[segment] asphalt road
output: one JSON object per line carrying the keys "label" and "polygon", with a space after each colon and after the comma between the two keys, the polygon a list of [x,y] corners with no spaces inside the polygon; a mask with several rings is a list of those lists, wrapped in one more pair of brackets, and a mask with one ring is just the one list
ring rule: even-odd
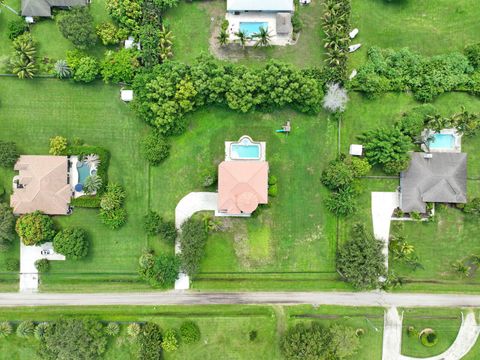
{"label": "asphalt road", "polygon": [[65,294],[61,293],[36,293],[32,294],[18,293],[0,293],[0,307],[39,306],[86,306],[109,305],[212,305],[235,304],[249,304],[266,305],[270,304],[291,305],[304,304],[323,305],[397,307],[480,307],[480,295],[444,294],[424,294],[369,292],[354,293],[340,292],[247,292],[225,293],[199,292],[171,292],[123,293]]}

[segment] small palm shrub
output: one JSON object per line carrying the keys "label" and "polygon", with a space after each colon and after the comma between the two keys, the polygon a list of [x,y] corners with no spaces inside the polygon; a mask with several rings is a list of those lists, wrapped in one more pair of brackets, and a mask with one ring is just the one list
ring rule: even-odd
{"label": "small palm shrub", "polygon": [[52,155],[64,155],[66,151],[68,144],[68,140],[64,137],[60,136],[56,136],[52,138],[50,138],[50,146],[49,153]]}
{"label": "small palm shrub", "polygon": [[136,323],[132,323],[128,325],[127,330],[127,335],[132,339],[136,339],[139,335],[141,331],[141,327],[140,324]]}
{"label": "small palm shrub", "polygon": [[101,162],[99,156],[96,154],[89,154],[84,157],[83,162],[84,162],[91,168],[98,168]]}
{"label": "small palm shrub", "polygon": [[31,321],[24,321],[20,323],[16,330],[17,337],[18,336],[24,338],[26,338],[31,336],[34,334],[35,326],[33,322]]}
{"label": "small palm shrub", "polygon": [[71,70],[67,63],[67,61],[62,59],[57,61],[56,62],[54,66],[54,73],[56,77],[60,79],[69,78],[71,75]]}
{"label": "small palm shrub", "polygon": [[102,186],[102,179],[100,176],[96,175],[91,175],[86,178],[85,181],[83,189],[86,194],[93,194],[97,192]]}
{"label": "small palm shrub", "polygon": [[0,323],[0,338],[3,338],[8,336],[13,332],[13,328],[10,322],[6,321]]}
{"label": "small palm shrub", "polygon": [[113,337],[118,335],[120,331],[120,327],[118,323],[114,322],[109,322],[105,329],[105,333],[109,336],[111,336]]}
{"label": "small palm shrub", "polygon": [[50,324],[46,322],[41,322],[43,323],[38,324],[35,329],[34,332],[34,336],[37,340],[42,341],[43,341],[44,337],[45,334],[50,325]]}

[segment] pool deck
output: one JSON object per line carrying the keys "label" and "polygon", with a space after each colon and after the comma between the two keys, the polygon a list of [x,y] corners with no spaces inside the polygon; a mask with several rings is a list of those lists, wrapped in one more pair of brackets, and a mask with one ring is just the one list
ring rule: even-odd
{"label": "pool deck", "polygon": [[450,135],[454,137],[454,142],[453,147],[446,148],[438,147],[431,147],[428,149],[426,145],[422,143],[421,147],[424,152],[442,152],[461,153],[461,142],[462,134],[458,133],[456,129],[452,128],[444,129],[439,132],[435,132],[429,129],[425,129],[422,133],[422,137],[425,138],[432,134]]}
{"label": "pool deck", "polygon": [[[229,38],[232,43],[238,40],[237,36],[235,34],[239,31],[241,22],[253,22],[268,23],[268,30],[270,34],[271,38],[271,45],[280,46],[284,46],[294,44],[292,38],[292,34],[284,35],[277,35],[276,17],[277,13],[242,13],[238,15],[234,15],[230,13],[227,13],[225,18],[229,21],[229,26],[228,31],[230,36]],[[254,46],[257,40],[253,39],[248,41],[245,45],[248,46]]]}

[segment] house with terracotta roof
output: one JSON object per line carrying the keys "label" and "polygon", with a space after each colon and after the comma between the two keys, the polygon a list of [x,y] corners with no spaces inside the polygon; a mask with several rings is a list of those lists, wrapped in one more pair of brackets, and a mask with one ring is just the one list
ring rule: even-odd
{"label": "house with terracotta roof", "polygon": [[244,136],[237,142],[225,142],[225,160],[219,165],[218,176],[218,215],[231,216],[247,216],[254,212],[260,204],[268,204],[268,181],[269,165],[265,158],[265,152],[266,146],[264,142],[254,142],[249,136]]}
{"label": "house with terracotta roof", "polygon": [[69,213],[70,206],[69,205],[73,192],[69,183],[68,160],[67,156],[31,156],[22,155],[15,165],[14,170],[20,172],[14,179],[13,193],[10,200],[10,205],[13,209],[13,214],[24,214],[33,212],[38,210],[49,215],[65,215]]}

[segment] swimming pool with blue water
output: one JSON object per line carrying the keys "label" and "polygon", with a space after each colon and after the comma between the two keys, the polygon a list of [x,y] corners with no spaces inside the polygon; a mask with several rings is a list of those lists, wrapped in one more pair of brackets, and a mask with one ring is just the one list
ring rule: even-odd
{"label": "swimming pool with blue water", "polygon": [[248,36],[252,36],[259,33],[260,32],[260,28],[265,28],[263,29],[268,30],[268,23],[266,22],[240,22],[240,30],[244,32]]}
{"label": "swimming pool with blue water", "polygon": [[432,149],[440,149],[438,148],[447,149],[453,149],[455,145],[455,138],[453,135],[449,134],[434,134],[433,139],[433,140],[429,142],[429,147]]}

